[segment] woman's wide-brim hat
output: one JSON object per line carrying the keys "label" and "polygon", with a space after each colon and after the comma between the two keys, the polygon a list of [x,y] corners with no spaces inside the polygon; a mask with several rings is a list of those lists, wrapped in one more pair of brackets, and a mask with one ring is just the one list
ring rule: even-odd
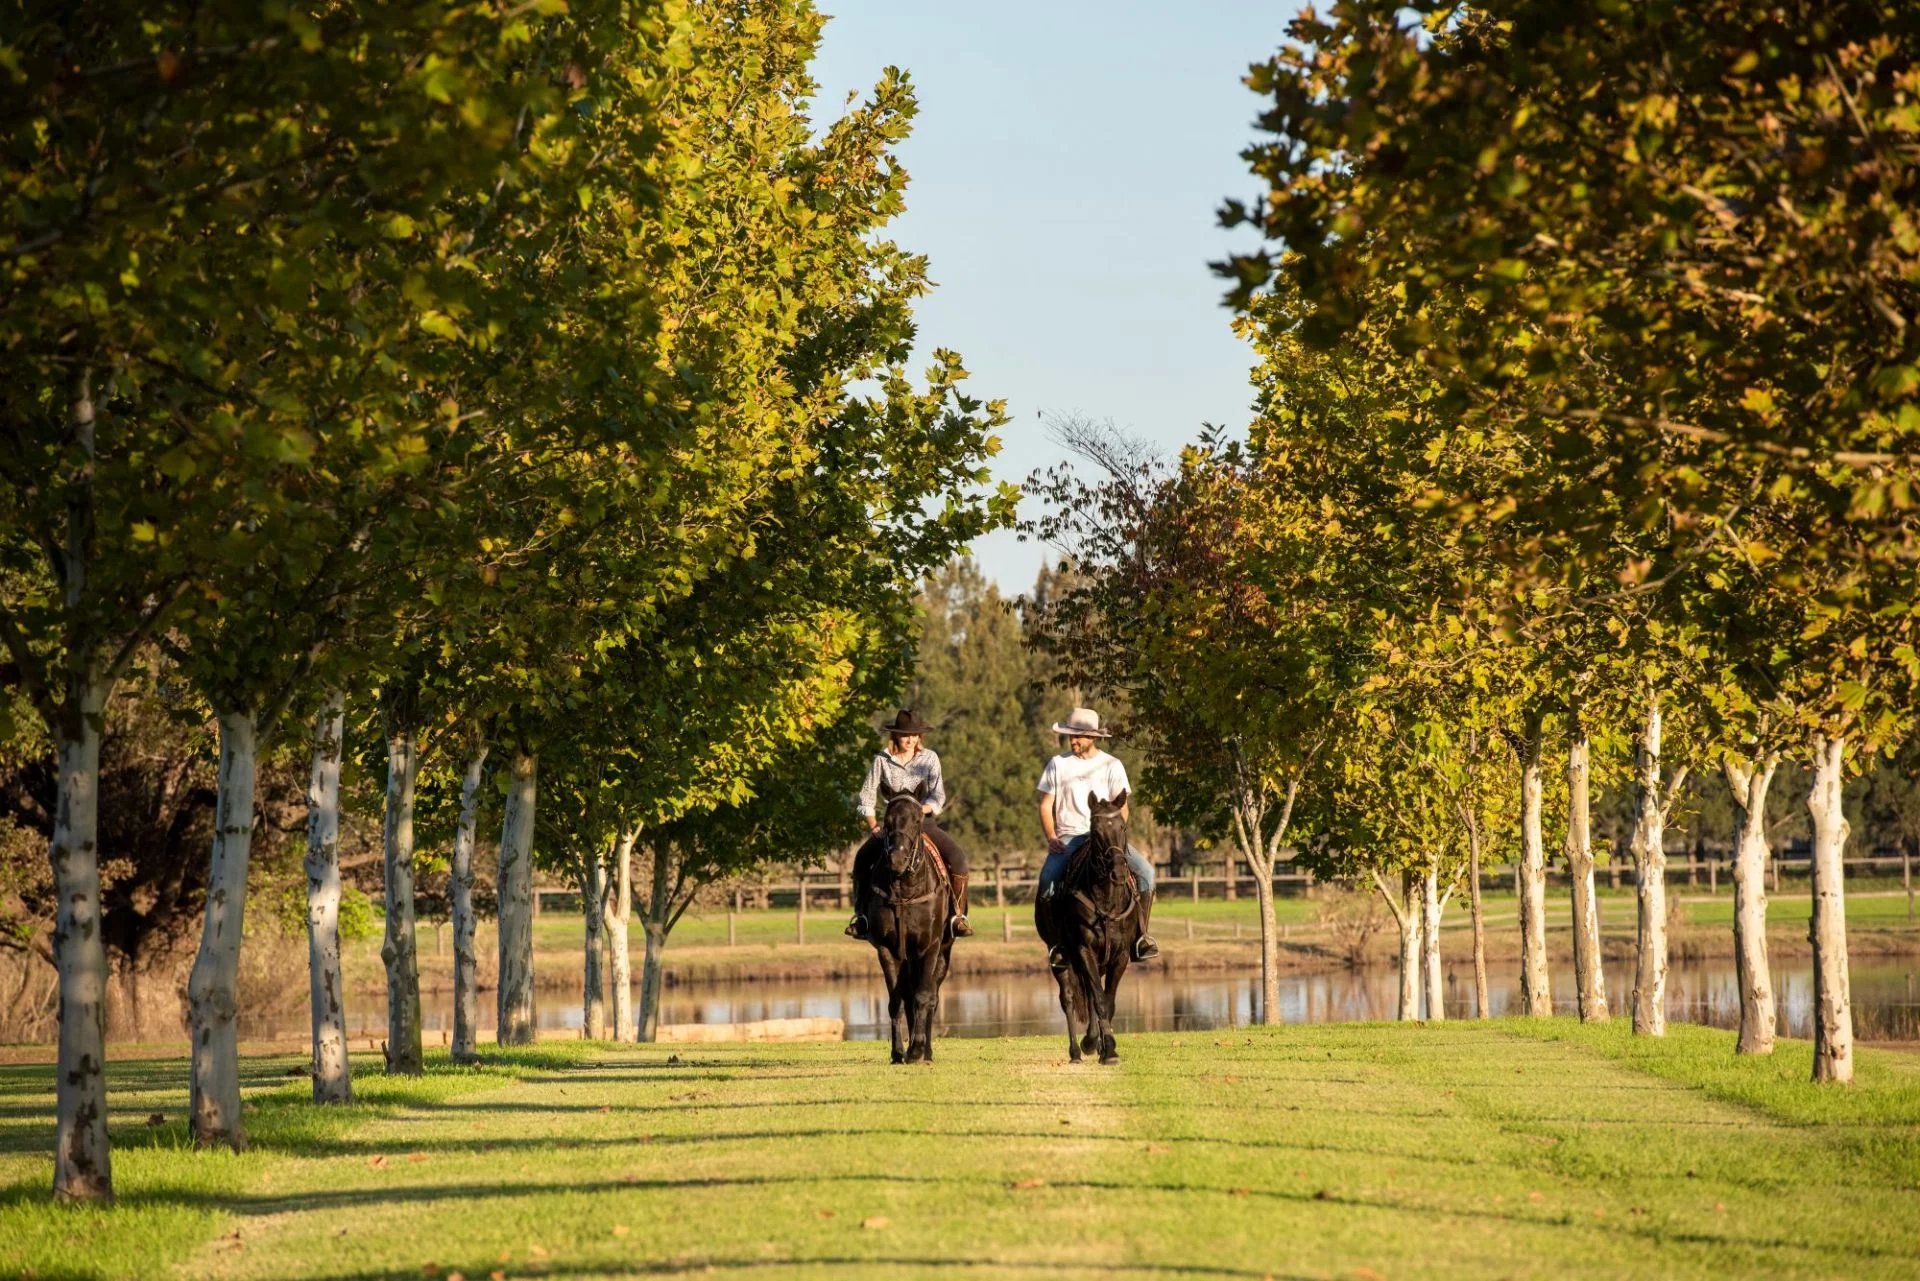
{"label": "woman's wide-brim hat", "polygon": [[924,735],[933,728],[921,720],[911,709],[901,709],[892,722],[882,725],[881,731],[889,735]]}
{"label": "woman's wide-brim hat", "polygon": [[1071,737],[1109,738],[1111,734],[1101,728],[1100,718],[1097,712],[1086,708],[1075,708],[1064,722],[1053,723],[1052,728],[1054,733]]}

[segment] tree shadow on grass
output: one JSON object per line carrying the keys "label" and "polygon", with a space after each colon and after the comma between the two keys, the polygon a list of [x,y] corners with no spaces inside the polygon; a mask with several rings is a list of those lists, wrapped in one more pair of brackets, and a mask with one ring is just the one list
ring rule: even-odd
{"label": "tree shadow on grass", "polygon": [[[606,1278],[705,1275],[725,1271],[769,1272],[830,1267],[836,1275],[863,1270],[880,1270],[891,1276],[991,1271],[1000,1274],[1022,1271],[1038,1276],[1057,1276],[1067,1272],[1150,1278],[1264,1278],[1268,1281],[1307,1281],[1307,1277],[1268,1270],[1185,1263],[1103,1262],[1092,1264],[1043,1259],[1025,1262],[1002,1259],[972,1259],[906,1255],[832,1256],[807,1255],[781,1259],[708,1257],[624,1262],[541,1260],[514,1263],[511,1273],[514,1278]],[[405,1270],[394,1268],[330,1274],[330,1281],[384,1281]],[[485,1276],[499,1264],[481,1260],[463,1267],[457,1263],[438,1263],[440,1276],[457,1270],[468,1276]]]}
{"label": "tree shadow on grass", "polygon": [[[999,1179],[855,1173],[784,1176],[707,1176],[676,1179],[634,1177],[586,1182],[495,1184],[426,1184],[332,1189],[298,1193],[209,1194],[196,1190],[158,1190],[122,1195],[123,1206],[162,1205],[219,1210],[245,1217],[309,1213],[333,1214],[357,1207],[457,1201],[467,1208],[484,1201],[540,1197],[576,1198],[611,1193],[688,1193],[792,1187],[873,1186],[937,1187],[949,1197],[956,1186],[977,1188],[977,1196],[1006,1189]],[[1408,1215],[1418,1220],[1422,1231],[1431,1231],[1436,1220],[1472,1220],[1513,1228],[1531,1228],[1639,1239],[1653,1245],[1688,1244],[1721,1249],[1781,1250],[1820,1256],[1824,1262],[1845,1256],[1862,1260],[1911,1260],[1911,1252],[1859,1240],[1818,1241],[1677,1230],[1657,1222],[1644,1225],[1576,1219],[1563,1212],[1517,1213],[1485,1206],[1439,1207],[1330,1190],[1227,1187],[1181,1182],[1127,1182],[1081,1178],[1047,1182],[1048,1191],[1113,1196],[1191,1197],[1228,1202],[1249,1198],[1304,1207]]]}

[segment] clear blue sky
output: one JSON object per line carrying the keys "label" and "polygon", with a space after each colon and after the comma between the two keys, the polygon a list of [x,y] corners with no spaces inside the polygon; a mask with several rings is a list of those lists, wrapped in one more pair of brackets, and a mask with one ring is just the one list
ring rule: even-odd
{"label": "clear blue sky", "polygon": [[[1210,421],[1240,427],[1248,414],[1250,353],[1231,333],[1221,285],[1206,266],[1249,238],[1218,229],[1215,210],[1227,195],[1250,196],[1258,189],[1239,157],[1260,102],[1240,82],[1247,66],[1278,46],[1293,6],[1228,0],[1093,2],[1082,0],[969,0],[939,5],[913,0],[820,0],[831,18],[814,71],[822,87],[816,113],[830,117],[851,90],[867,90],[889,64],[910,72],[921,110],[902,156],[909,173],[908,212],[892,228],[900,244],[929,256],[937,289],[919,308],[921,347],[946,346],[963,354],[975,394],[1006,399],[1012,416],[996,471],[1013,482],[1060,459],[1040,417],[1078,412],[1174,451]],[[1044,551],[1003,532],[974,548],[983,568],[1010,593],[1029,588]]]}

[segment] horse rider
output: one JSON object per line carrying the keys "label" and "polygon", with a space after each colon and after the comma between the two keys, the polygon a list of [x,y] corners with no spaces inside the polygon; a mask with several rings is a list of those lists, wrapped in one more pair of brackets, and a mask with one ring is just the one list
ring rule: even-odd
{"label": "horse rider", "polygon": [[[873,864],[884,850],[881,821],[876,812],[879,789],[883,782],[894,791],[910,791],[925,782],[923,830],[939,851],[950,875],[954,910],[951,927],[956,938],[975,934],[967,918],[968,858],[962,847],[933,820],[945,806],[946,798],[939,756],[921,741],[930,728],[909,709],[900,710],[892,723],[881,727],[889,736],[888,748],[874,755],[858,797],[857,812],[867,820],[871,835],[856,855],[854,870],[855,887],[867,885]],[[852,938],[868,939],[866,915],[856,912],[844,932]]]}
{"label": "horse rider", "polygon": [[[1090,796],[1107,801],[1131,790],[1123,762],[1099,748],[1098,741],[1112,736],[1101,728],[1099,714],[1088,708],[1075,708],[1065,722],[1052,724],[1052,731],[1067,738],[1068,751],[1050,758],[1037,785],[1040,824],[1049,851],[1041,869],[1039,894],[1043,899],[1052,894],[1071,857],[1088,838],[1091,831]],[[1125,854],[1138,891],[1137,910],[1140,933],[1133,950],[1134,960],[1145,960],[1159,955],[1159,946],[1148,931],[1155,880],[1151,863],[1130,844]],[[1049,950],[1048,964],[1058,971],[1067,965],[1057,946]]]}

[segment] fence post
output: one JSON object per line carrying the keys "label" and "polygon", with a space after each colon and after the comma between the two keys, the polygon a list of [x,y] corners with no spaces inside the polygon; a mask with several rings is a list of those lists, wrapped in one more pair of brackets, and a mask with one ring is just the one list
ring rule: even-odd
{"label": "fence post", "polygon": [[1709,888],[1710,894],[1717,895],[1717,870],[1718,864],[1717,859],[1708,861],[1709,883]]}
{"label": "fence post", "polygon": [[1002,914],[1003,936],[1003,942],[1011,942],[1012,938],[1011,913],[1003,910]]}
{"label": "fence post", "polygon": [[1903,885],[1907,898],[1907,918],[1910,923],[1915,920],[1915,898],[1912,880],[1912,871],[1911,854],[1909,850],[1903,848],[1902,855],[1902,875]]}
{"label": "fence post", "polygon": [[800,944],[806,943],[806,922],[807,900],[806,875],[801,871],[798,875],[798,895],[796,919],[796,941]]}
{"label": "fence post", "polygon": [[1199,864],[1196,862],[1190,865],[1189,883],[1190,887],[1190,901],[1197,903],[1200,898],[1200,877]]}
{"label": "fence post", "polygon": [[736,911],[730,903],[727,913],[727,945],[730,949],[735,946],[737,941],[736,928]]}

